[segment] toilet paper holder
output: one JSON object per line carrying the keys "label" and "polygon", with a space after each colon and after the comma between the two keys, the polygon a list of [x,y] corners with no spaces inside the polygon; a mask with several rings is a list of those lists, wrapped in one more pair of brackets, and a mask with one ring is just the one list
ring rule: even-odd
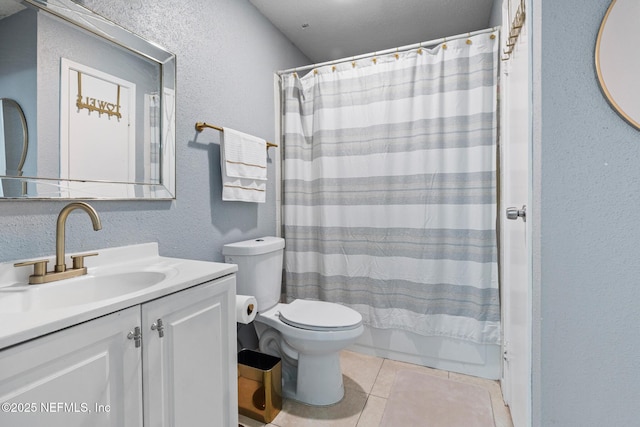
{"label": "toilet paper holder", "polygon": [[236,295],[236,322],[246,324],[251,323],[254,319],[257,313],[258,306],[255,297],[251,296],[243,295]]}

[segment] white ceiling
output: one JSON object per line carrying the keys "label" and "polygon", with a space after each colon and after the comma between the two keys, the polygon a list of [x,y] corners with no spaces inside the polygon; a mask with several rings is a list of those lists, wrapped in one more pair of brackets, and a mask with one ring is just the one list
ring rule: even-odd
{"label": "white ceiling", "polygon": [[488,28],[493,0],[276,0],[249,0],[252,4],[290,40],[315,63],[323,62],[402,46]]}

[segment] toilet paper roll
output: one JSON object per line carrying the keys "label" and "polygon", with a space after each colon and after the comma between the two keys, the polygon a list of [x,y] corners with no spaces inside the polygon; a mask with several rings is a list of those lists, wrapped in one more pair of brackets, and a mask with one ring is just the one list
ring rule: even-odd
{"label": "toilet paper roll", "polygon": [[236,295],[236,321],[239,323],[247,324],[253,321],[257,313],[257,302],[254,296],[250,296],[240,295]]}

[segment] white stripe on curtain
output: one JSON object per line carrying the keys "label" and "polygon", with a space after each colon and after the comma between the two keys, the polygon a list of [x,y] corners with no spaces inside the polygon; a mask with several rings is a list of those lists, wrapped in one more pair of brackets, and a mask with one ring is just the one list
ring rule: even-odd
{"label": "white stripe on curtain", "polygon": [[500,343],[500,314],[497,272],[496,217],[496,103],[498,42],[486,33],[469,38],[447,42],[447,48],[422,49],[370,60],[324,67],[302,78],[292,75],[283,75],[283,215],[285,239],[285,274],[287,299],[306,298],[342,303],[359,311],[367,324],[379,328],[397,328],[428,336],[444,336],[488,344]]}

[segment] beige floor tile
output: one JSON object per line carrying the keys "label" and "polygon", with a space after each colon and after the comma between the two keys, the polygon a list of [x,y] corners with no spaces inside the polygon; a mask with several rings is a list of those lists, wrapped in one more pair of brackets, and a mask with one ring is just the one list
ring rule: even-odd
{"label": "beige floor tile", "polygon": [[342,427],[355,427],[366,402],[367,398],[367,394],[351,389],[345,389],[345,398],[340,402],[334,405],[326,407],[319,407],[306,405],[287,399],[283,404],[283,409],[272,422],[273,425],[280,427],[317,427],[321,426]]}
{"label": "beige floor tile", "polygon": [[477,385],[484,388],[489,391],[491,398],[492,406],[496,427],[513,427],[510,414],[509,409],[504,403],[501,389],[498,381],[497,381],[450,372],[450,378],[458,381]]}
{"label": "beige floor tile", "polygon": [[489,391],[476,385],[452,380],[446,377],[408,370],[402,370],[397,372],[395,381],[389,398],[387,402],[383,419],[380,425],[392,427],[408,425],[413,426],[423,425],[485,427],[495,427]]}
{"label": "beige floor tile", "polygon": [[495,402],[493,402],[494,417],[495,427],[514,427],[508,406],[507,406],[502,403],[501,405]]}
{"label": "beige floor tile", "polygon": [[483,378],[452,372],[449,373],[449,378],[461,382],[477,385],[488,390],[491,393],[500,393],[500,386],[498,380],[491,380]]}
{"label": "beige floor tile", "polygon": [[265,423],[258,421],[246,416],[239,414],[239,424],[243,427],[266,427]]}
{"label": "beige floor tile", "polygon": [[491,393],[492,409],[493,407],[495,426],[498,427],[513,427],[512,419],[510,413],[509,407],[504,403],[500,389],[498,387],[498,393],[493,392]]}
{"label": "beige floor tile", "polygon": [[384,359],[377,357],[345,350],[340,353],[340,362],[344,379],[344,384],[346,388],[353,388],[368,394],[371,390],[382,365]]}
{"label": "beige floor tile", "polygon": [[386,405],[387,399],[371,395],[370,395],[367,400],[363,411],[358,421],[357,427],[374,427],[379,425],[383,417],[384,412]]}
{"label": "beige floor tile", "polygon": [[384,361],[371,391],[372,395],[388,399],[390,391],[395,379],[396,372],[399,370],[412,370],[442,377],[448,377],[448,372],[402,362],[384,359]]}

